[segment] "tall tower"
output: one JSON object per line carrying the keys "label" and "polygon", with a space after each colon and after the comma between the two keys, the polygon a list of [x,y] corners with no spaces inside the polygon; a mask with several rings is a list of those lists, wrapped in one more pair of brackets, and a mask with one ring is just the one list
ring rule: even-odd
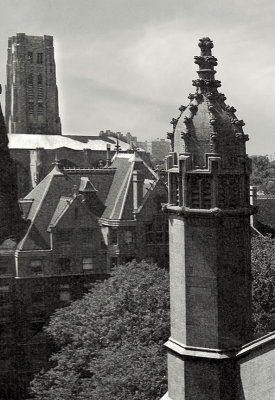
{"label": "tall tower", "polygon": [[204,38],[199,41],[201,55],[194,58],[199,67],[197,79],[193,81],[196,91],[188,96],[190,101],[187,107],[181,105],[179,117],[172,120],[173,132],[169,135],[172,142],[172,152],[167,160],[169,180],[169,199],[166,208],[169,215],[170,247],[171,317],[171,336],[166,345],[168,349],[168,394],[163,398],[173,400],[235,400],[236,365],[234,356],[241,346],[250,340],[251,305],[250,230],[249,218],[252,211],[249,201],[249,185],[250,163],[245,151],[245,143],[248,138],[243,132],[243,121],[236,118],[235,108],[225,104],[226,97],[217,91],[221,84],[215,78],[217,59],[212,56],[213,42],[208,38]]}
{"label": "tall tower", "polygon": [[58,94],[56,82],[56,73],[54,57],[53,36],[28,36],[23,33],[18,33],[17,35],[9,38],[8,45],[7,77],[6,94],[6,122],[9,133],[40,134],[61,134],[61,126],[58,107]]}
{"label": "tall tower", "polygon": [[[19,207],[17,198],[16,173],[16,169],[9,154],[8,145],[8,141],[5,123],[0,103],[0,245],[5,240],[10,238],[15,239],[19,239],[22,230],[24,226]],[[0,86],[0,94],[1,92],[1,84]]]}

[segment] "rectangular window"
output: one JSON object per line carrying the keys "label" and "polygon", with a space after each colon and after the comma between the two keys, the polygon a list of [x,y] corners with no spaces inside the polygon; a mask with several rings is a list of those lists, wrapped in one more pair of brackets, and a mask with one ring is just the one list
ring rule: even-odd
{"label": "rectangular window", "polygon": [[83,228],[82,233],[82,239],[84,244],[91,244],[93,240],[93,230],[88,228]]}
{"label": "rectangular window", "polygon": [[42,102],[39,102],[37,106],[37,111],[38,115],[43,115],[44,107]]}
{"label": "rectangular window", "polygon": [[37,53],[37,64],[43,64],[43,53]]}
{"label": "rectangular window", "polygon": [[9,273],[9,267],[7,263],[8,262],[1,262],[0,265],[0,275],[8,275]]}
{"label": "rectangular window", "polygon": [[37,97],[39,104],[42,104],[43,100],[43,90],[42,86],[38,86],[37,93]]}
{"label": "rectangular window", "polygon": [[38,85],[42,85],[43,83],[43,79],[42,74],[38,74],[37,79],[37,83]]}
{"label": "rectangular window", "polygon": [[34,102],[32,101],[31,100],[28,104],[28,113],[32,115],[34,114]]}
{"label": "rectangular window", "polygon": [[0,303],[8,303],[10,300],[10,289],[9,285],[1,285],[0,288]]}
{"label": "rectangular window", "polygon": [[58,244],[70,244],[71,235],[71,231],[69,230],[64,230],[57,232],[56,237]]}
{"label": "rectangular window", "polygon": [[28,63],[32,64],[33,62],[33,52],[28,52]]}
{"label": "rectangular window", "polygon": [[42,266],[42,261],[40,260],[31,260],[30,263],[30,269],[32,274],[35,275],[41,275],[43,273]]}
{"label": "rectangular window", "polygon": [[85,259],[84,257],[82,263],[83,267],[83,271],[90,271],[94,270],[94,261],[92,257],[86,257]]}
{"label": "rectangular window", "polygon": [[135,240],[135,232],[132,230],[127,230],[125,231],[124,232],[124,241],[126,244],[130,244],[134,242]]}
{"label": "rectangular window", "polygon": [[71,296],[70,285],[68,284],[61,284],[60,287],[60,301],[65,302],[69,302],[71,300]]}
{"label": "rectangular window", "polygon": [[63,274],[70,273],[71,271],[71,260],[68,258],[59,258],[58,262],[59,266],[60,273]]}
{"label": "rectangular window", "polygon": [[110,244],[118,244],[118,232],[117,228],[110,228],[109,233]]}
{"label": "rectangular window", "polygon": [[146,229],[145,234],[146,242],[149,243],[153,243],[154,241],[154,240],[153,223],[152,223],[145,225],[145,231]]}

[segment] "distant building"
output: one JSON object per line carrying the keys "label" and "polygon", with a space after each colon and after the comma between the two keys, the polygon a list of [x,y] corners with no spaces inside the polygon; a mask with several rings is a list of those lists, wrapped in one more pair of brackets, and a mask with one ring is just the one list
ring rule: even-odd
{"label": "distant building", "polygon": [[56,72],[54,56],[53,40],[53,36],[28,36],[22,32],[9,38],[8,45],[7,75],[6,96],[6,124],[10,133],[33,134],[48,134],[52,135],[61,134],[61,126],[58,105],[58,94],[56,82]]}
{"label": "distant building", "polygon": [[258,207],[258,212],[251,216],[251,224],[255,232],[264,235],[270,235],[275,238],[275,195],[273,194],[267,195],[262,192],[257,192],[257,187],[250,187],[250,198],[251,204]]}
{"label": "distant building", "polygon": [[100,131],[99,136],[102,137],[116,138],[131,145],[131,148],[133,148],[137,146],[137,138],[136,136],[132,136],[130,132],[127,132],[126,135],[125,135],[120,132],[113,132],[109,130],[105,130],[107,131]]}
{"label": "distant building", "polygon": [[[106,148],[108,147],[110,152],[109,157],[111,158],[116,152],[117,143],[120,150],[126,152],[130,150],[129,144],[111,137],[87,136],[83,136],[77,135],[73,136],[55,135],[25,134],[8,134],[10,153],[17,170],[17,176],[18,194],[20,198],[23,197],[33,189],[52,169],[52,165],[57,157],[61,166],[75,168],[94,168],[106,165]],[[142,151],[142,156],[150,165],[150,160],[149,155]]]}
{"label": "distant building", "polygon": [[106,207],[99,221],[107,248],[107,261],[110,269],[115,265],[135,259],[139,260],[144,259],[150,261],[157,262],[159,266],[168,266],[168,222],[167,215],[161,211],[162,205],[167,200],[167,187],[163,181],[136,152],[132,155],[119,153],[115,156],[110,168],[115,168],[115,173],[105,203]]}
{"label": "distant building", "polygon": [[169,153],[171,148],[170,146],[170,142],[169,142],[164,139],[156,139],[156,140],[140,142],[137,142],[137,146],[141,148],[147,152],[151,154],[152,160],[155,164],[158,163],[163,163],[165,158]]}

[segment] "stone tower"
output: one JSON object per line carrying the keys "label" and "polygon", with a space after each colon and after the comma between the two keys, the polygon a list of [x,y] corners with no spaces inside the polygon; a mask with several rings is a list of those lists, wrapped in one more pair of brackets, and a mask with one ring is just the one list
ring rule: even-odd
{"label": "stone tower", "polygon": [[38,134],[61,134],[61,126],[58,107],[58,94],[56,82],[56,73],[54,55],[53,40],[53,36],[28,36],[23,33],[18,33],[17,35],[9,38],[8,45],[7,77],[6,94],[6,123],[9,133]]}
{"label": "stone tower", "polygon": [[249,203],[249,185],[250,163],[245,151],[245,143],[248,138],[243,132],[244,122],[236,117],[235,108],[225,104],[226,96],[218,91],[221,82],[215,79],[217,60],[212,54],[213,42],[208,38],[204,38],[199,41],[201,55],[195,57],[195,63],[199,66],[198,79],[194,80],[195,93],[189,94],[189,105],[179,107],[180,113],[178,118],[172,119],[173,131],[169,136],[172,142],[172,152],[167,160],[169,183],[169,198],[166,209],[169,214],[171,305],[171,336],[166,345],[168,349],[168,394],[163,398],[173,400],[235,400],[236,367],[235,354],[250,338],[251,304],[250,231],[250,224],[249,220],[252,209]]}
{"label": "stone tower", "polygon": [[[11,239],[15,240],[19,238],[24,224],[21,216],[17,199],[16,170],[14,165],[10,157],[8,147],[8,141],[5,123],[0,103],[0,245],[7,239]],[[0,86],[0,94],[1,92],[1,84]]]}

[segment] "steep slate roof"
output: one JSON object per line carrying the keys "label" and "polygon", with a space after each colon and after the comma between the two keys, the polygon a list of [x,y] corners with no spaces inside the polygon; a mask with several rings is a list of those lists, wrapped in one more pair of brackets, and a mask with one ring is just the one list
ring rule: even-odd
{"label": "steep slate roof", "polygon": [[133,219],[133,204],[132,181],[133,170],[140,170],[144,173],[144,178],[153,180],[156,179],[156,175],[152,169],[141,159],[137,153],[131,154],[122,154],[118,153],[114,158],[111,167],[116,169],[115,175],[106,201],[106,208],[102,216],[105,219]]}
{"label": "steep slate roof", "polygon": [[89,169],[86,174],[84,169],[80,169],[72,171],[59,169],[58,165],[23,199],[22,204],[25,213],[25,217],[29,220],[29,224],[26,234],[18,245],[18,250],[50,249],[50,241],[49,228],[56,225],[77,198],[73,197],[73,189],[75,185],[78,188],[87,209],[94,215],[106,219],[116,219],[133,220],[133,171],[137,170],[142,171],[144,180],[143,189],[143,199],[140,209],[141,209],[156,186],[157,176],[153,170],[143,161],[137,153],[127,154],[123,154],[117,153],[110,168],[102,169]]}
{"label": "steep slate roof", "polygon": [[[31,222],[24,237],[18,245],[18,250],[49,249],[50,247],[50,237],[47,231],[49,225],[57,222],[68,208],[72,202],[73,185],[80,185],[81,176],[77,175],[72,177],[63,173],[56,165],[51,172],[22,200],[32,200],[27,219]],[[92,207],[87,208],[92,209]]]}

